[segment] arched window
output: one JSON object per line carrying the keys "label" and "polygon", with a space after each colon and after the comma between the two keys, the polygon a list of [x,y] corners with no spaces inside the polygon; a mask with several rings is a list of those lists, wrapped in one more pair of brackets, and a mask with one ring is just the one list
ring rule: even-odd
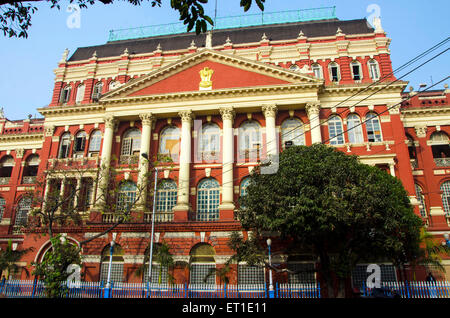
{"label": "arched window", "polygon": [[26,160],[23,175],[22,183],[27,184],[31,184],[35,183],[37,174],[38,172],[39,160],[39,156],[34,154],[35,155],[30,155]]}
{"label": "arched window", "polygon": [[378,116],[374,113],[368,113],[366,116],[366,130],[369,143],[370,142],[377,142],[382,141],[382,139],[380,123]]}
{"label": "arched window", "polygon": [[441,195],[444,211],[447,217],[450,217],[450,181],[446,181],[441,185],[440,189],[442,193]]}
{"label": "arched window", "polygon": [[368,67],[370,76],[372,79],[373,80],[379,80],[380,78],[380,74],[378,62],[375,60],[372,59],[368,61]]}
{"label": "arched window", "polygon": [[352,61],[350,65],[352,73],[352,76],[353,80],[358,81],[359,81],[362,79],[362,75],[361,66],[359,62],[357,61]]}
{"label": "arched window", "polygon": [[26,226],[27,224],[29,211],[31,210],[31,202],[32,204],[31,198],[27,197],[23,197],[19,202],[14,225],[15,227],[19,227]]}
{"label": "arched window", "polygon": [[101,82],[96,83],[94,86],[92,94],[92,100],[95,102],[99,100],[101,96],[103,88],[103,82],[99,81]]}
{"label": "arched window", "polygon": [[[123,250],[120,245],[116,244],[113,247],[110,281],[114,283],[120,283],[124,281],[124,276],[123,278],[124,270],[124,260],[123,256],[124,254]],[[108,245],[103,249],[102,253],[100,269],[100,281],[103,282],[103,285],[106,285],[108,278],[109,265],[110,261],[111,247],[112,246]]]}
{"label": "arched window", "polygon": [[219,191],[219,185],[218,181],[213,178],[206,178],[201,181],[198,185],[197,198],[197,221],[213,221],[218,219],[219,215],[219,203],[220,198]]}
{"label": "arched window", "polygon": [[416,198],[420,204],[419,203],[419,207],[420,213],[423,218],[425,218],[427,217],[425,201],[422,189],[416,182],[415,184]]}
{"label": "arched window", "polygon": [[216,283],[215,266],[216,268],[215,259],[215,252],[214,248],[210,245],[205,243],[200,243],[192,248],[190,252],[190,284],[203,284],[209,284],[213,285]]}
{"label": "arched window", "polygon": [[96,130],[92,132],[89,139],[89,147],[88,152],[89,150],[89,156],[92,157],[98,156],[98,155],[100,151],[102,136],[102,135],[101,131],[97,130]]}
{"label": "arched window", "polygon": [[328,124],[329,134],[330,144],[333,145],[340,145],[344,144],[344,140],[343,127],[342,122],[340,117],[336,116],[333,116],[329,119]]}
{"label": "arched window", "polygon": [[317,63],[313,63],[311,67],[315,77],[322,79],[323,79],[322,67]]}
{"label": "arched window", "polygon": [[336,62],[332,62],[328,65],[330,76],[330,78],[332,82],[339,82],[340,78],[340,75],[339,66]]}
{"label": "arched window", "polygon": [[199,140],[198,159],[202,161],[215,161],[219,159],[220,145],[220,127],[213,123],[209,123],[202,126]]}
{"label": "arched window", "polygon": [[347,129],[348,133],[349,143],[355,143],[353,144],[363,143],[364,141],[363,135],[360,118],[358,115],[354,114],[350,114],[347,118]]}
{"label": "arched window", "polygon": [[169,179],[165,179],[160,182],[158,186],[157,192],[156,203],[156,209],[155,222],[167,222],[173,220],[173,213],[172,208],[176,205],[177,201],[177,185],[175,181]]}
{"label": "arched window", "polygon": [[70,85],[66,85],[62,90],[60,96],[60,103],[63,104],[67,103],[69,101],[71,92],[71,87]]}
{"label": "arched window", "polygon": [[70,133],[64,133],[61,137],[60,145],[59,149],[59,153],[58,157],[61,158],[66,158],[70,155],[69,154],[71,143],[71,138]]}
{"label": "arched window", "polygon": [[[163,266],[155,260],[155,255],[163,249],[168,249],[167,245],[165,246],[159,243],[155,243],[153,247],[153,255],[152,268],[151,279],[150,283],[159,285],[163,284],[167,284],[169,281],[169,274],[167,266]],[[147,283],[149,280],[149,260],[150,248],[147,248],[145,252],[144,261],[143,283]]]}
{"label": "arched window", "polygon": [[79,84],[77,88],[76,99],[76,104],[80,104],[84,98],[85,90],[85,85],[83,84]]}
{"label": "arched window", "polygon": [[305,145],[304,129],[303,122],[296,118],[290,118],[282,122],[281,128],[281,135],[282,145],[283,149],[286,145],[286,142],[291,141],[293,145]]}
{"label": "arched window", "polygon": [[450,166],[450,152],[449,139],[446,133],[441,131],[433,132],[430,137],[431,145],[434,161],[437,166]]}
{"label": "arched window", "polygon": [[125,182],[120,185],[119,190],[117,194],[116,205],[116,211],[121,212],[127,212],[131,210],[136,201],[137,188],[136,184],[130,181],[126,181],[128,182]]}
{"label": "arched window", "polygon": [[260,156],[260,152],[262,151],[262,146],[261,129],[259,124],[255,121],[245,121],[239,128],[239,137],[238,141],[239,149],[239,158],[247,160],[254,161],[258,160]]}
{"label": "arched window", "polygon": [[8,155],[4,157],[3,157],[0,162],[0,184],[7,184],[9,183],[12,172],[14,165],[14,159],[12,156]]}
{"label": "arched window", "polygon": [[180,146],[180,132],[178,127],[174,126],[168,126],[162,130],[160,135],[159,150],[159,155],[169,155],[174,162],[178,162],[179,158]]}
{"label": "arched window", "polygon": [[140,152],[141,138],[141,131],[138,129],[129,129],[124,133],[123,138],[121,150],[120,163],[123,164],[130,164],[138,162],[138,157]]}
{"label": "arched window", "polygon": [[86,144],[86,137],[87,135],[85,131],[81,131],[77,133],[75,137],[74,150],[74,157],[83,157],[84,155],[85,148]]}
{"label": "arched window", "polygon": [[2,197],[0,197],[0,223],[3,217],[4,212],[6,203],[6,200]]}

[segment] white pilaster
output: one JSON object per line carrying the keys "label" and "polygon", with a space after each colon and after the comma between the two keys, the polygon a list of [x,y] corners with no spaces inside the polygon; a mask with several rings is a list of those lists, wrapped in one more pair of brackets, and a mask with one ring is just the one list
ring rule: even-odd
{"label": "white pilaster", "polygon": [[192,111],[183,111],[179,113],[182,121],[181,137],[180,156],[179,180],[178,189],[178,197],[177,204],[174,208],[174,210],[180,210],[184,211],[189,210],[189,184],[190,172],[191,150],[191,129],[193,116]]}
{"label": "white pilaster", "polygon": [[311,131],[312,144],[317,143],[321,143],[322,139],[320,127],[320,121],[319,117],[320,109],[320,104],[316,102],[306,103],[306,110],[308,117],[310,123]]}
{"label": "white pilaster", "polygon": [[147,157],[150,158],[150,151],[151,129],[153,116],[150,112],[145,114],[140,114],[139,116],[142,124],[141,141],[138,172],[137,187],[140,193],[138,194],[140,197],[137,203],[137,208],[144,208],[146,203],[147,195],[147,183],[148,177],[147,177],[149,161],[141,155],[143,154],[147,154]]}
{"label": "white pilaster", "polygon": [[276,124],[275,122],[277,110],[277,105],[265,105],[261,107],[265,116],[266,124],[266,147],[268,156],[273,155],[278,155],[278,142],[276,130]]}
{"label": "white pilaster", "polygon": [[223,123],[222,146],[222,202],[218,209],[234,210],[233,195],[233,174],[234,152],[234,146],[233,121],[235,114],[234,110],[230,107],[231,108],[220,108],[220,111],[222,118]]}

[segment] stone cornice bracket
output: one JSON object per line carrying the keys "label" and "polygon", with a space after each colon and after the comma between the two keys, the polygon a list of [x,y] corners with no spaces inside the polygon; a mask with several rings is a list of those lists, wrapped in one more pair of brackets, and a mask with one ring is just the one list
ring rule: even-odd
{"label": "stone cornice bracket", "polygon": [[110,128],[114,129],[117,122],[117,121],[114,116],[110,115],[104,117],[105,127],[106,128]]}
{"label": "stone cornice bracket", "polygon": [[45,132],[44,136],[47,137],[51,137],[53,134],[55,127],[52,125],[47,125],[45,126],[44,127]]}
{"label": "stone cornice bracket", "polygon": [[16,158],[22,158],[24,154],[24,150],[23,148],[19,148],[17,149],[16,150]]}
{"label": "stone cornice bracket", "polygon": [[222,117],[222,120],[234,120],[235,116],[235,110],[232,108],[234,107],[222,107],[218,109]]}
{"label": "stone cornice bracket", "polygon": [[308,102],[305,107],[308,117],[315,115],[319,115],[320,109],[321,108],[319,103],[317,102]]}
{"label": "stone cornice bracket", "polygon": [[274,104],[270,104],[268,105],[264,105],[262,106],[262,110],[266,118],[269,117],[275,117],[278,109],[276,105]]}
{"label": "stone cornice bracket", "polygon": [[152,123],[155,119],[154,115],[151,113],[141,113],[140,115],[139,113],[140,120],[141,118],[142,125],[152,125]]}
{"label": "stone cornice bracket", "polygon": [[401,103],[400,105],[400,103],[396,103],[396,104],[387,105],[388,107],[389,114],[400,114]]}
{"label": "stone cornice bracket", "polygon": [[193,120],[194,116],[192,110],[187,110],[185,111],[181,111],[177,114],[180,116],[182,122],[191,122]]}
{"label": "stone cornice bracket", "polygon": [[418,126],[414,126],[415,131],[418,138],[425,138],[426,136],[427,130],[427,126],[425,125],[416,125]]}

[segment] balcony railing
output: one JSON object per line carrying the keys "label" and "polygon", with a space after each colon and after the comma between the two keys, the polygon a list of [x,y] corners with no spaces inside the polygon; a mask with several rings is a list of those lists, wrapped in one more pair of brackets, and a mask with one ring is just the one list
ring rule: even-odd
{"label": "balcony railing", "polygon": [[450,158],[434,158],[434,163],[435,161],[436,166],[441,167],[446,167],[450,166]]}
{"label": "balcony railing", "polygon": [[0,185],[4,185],[9,184],[10,181],[10,177],[0,177]]}
{"label": "balcony railing", "polygon": [[[158,212],[156,213],[155,214],[155,223],[173,222],[173,212]],[[152,213],[144,213],[144,222],[147,223],[151,223],[152,221]]]}
{"label": "balcony railing", "polygon": [[23,176],[22,183],[25,184],[32,184],[36,183],[36,176]]}
{"label": "balcony railing", "polygon": [[104,213],[106,214],[102,214],[102,223],[116,223],[120,221],[121,217],[123,217],[123,214],[111,213]]}
{"label": "balcony railing", "polygon": [[413,170],[418,168],[418,164],[417,160],[413,159],[410,160],[411,166],[411,167]]}
{"label": "balcony railing", "polygon": [[130,165],[133,164],[137,164],[139,161],[139,156],[137,155],[121,155],[120,158],[120,164],[126,164]]}

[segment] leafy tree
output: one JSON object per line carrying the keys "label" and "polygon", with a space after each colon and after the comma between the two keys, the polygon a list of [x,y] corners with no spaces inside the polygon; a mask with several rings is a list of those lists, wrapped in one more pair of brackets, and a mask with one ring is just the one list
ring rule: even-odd
{"label": "leafy tree", "polygon": [[397,264],[403,264],[419,253],[420,249],[422,221],[414,213],[407,194],[400,181],[376,167],[372,167],[359,162],[356,156],[349,156],[333,148],[320,144],[310,146],[297,146],[288,148],[280,154],[278,170],[273,174],[260,174],[258,169],[252,174],[250,183],[247,189],[247,195],[241,198],[241,205],[246,207],[238,210],[237,214],[244,228],[252,231],[256,238],[244,244],[237,245],[244,260],[254,254],[247,249],[262,250],[266,243],[264,238],[270,236],[278,238],[272,245],[272,249],[287,252],[302,250],[312,254],[319,262],[318,270],[327,290],[329,297],[343,297],[345,284],[357,262],[389,260]]}
{"label": "leafy tree", "polygon": [[67,287],[64,283],[72,273],[67,270],[69,265],[74,264],[81,266],[81,261],[80,252],[78,247],[70,243],[59,235],[51,238],[51,247],[45,255],[43,260],[39,263],[32,263],[35,267],[33,274],[43,279],[45,286],[45,291],[48,298],[55,298],[64,297]]}
{"label": "leafy tree", "polygon": [[[24,249],[20,250],[13,250],[12,246],[12,242],[13,241],[9,240],[6,249],[0,251],[0,273],[6,271],[6,278],[8,278],[12,275],[19,272],[22,267],[17,264],[24,255],[33,250],[33,248]],[[26,268],[23,268],[28,276],[29,274]]]}
{"label": "leafy tree", "polygon": [[[44,0],[32,0],[32,2],[25,0],[0,0],[0,28],[5,36],[14,37],[28,37],[28,30],[31,25],[31,16],[39,9],[32,3],[40,2],[44,2]],[[191,31],[194,27],[197,34],[201,32],[206,32],[208,23],[212,26],[214,22],[211,17],[205,14],[203,5],[207,4],[209,0],[170,0],[171,8],[179,12],[180,20],[187,26],[187,32]],[[77,4],[81,8],[86,8],[90,5],[100,2],[104,4],[112,4],[115,0],[70,0],[70,3]],[[247,13],[251,6],[254,0],[240,0],[240,5]],[[51,8],[55,8],[60,9],[60,0],[47,0],[45,1],[50,3]],[[141,0],[122,0],[136,6],[142,5],[147,1]],[[164,0],[146,0],[150,2],[152,7],[161,6]],[[265,0],[255,0],[258,7],[263,11]]]}

